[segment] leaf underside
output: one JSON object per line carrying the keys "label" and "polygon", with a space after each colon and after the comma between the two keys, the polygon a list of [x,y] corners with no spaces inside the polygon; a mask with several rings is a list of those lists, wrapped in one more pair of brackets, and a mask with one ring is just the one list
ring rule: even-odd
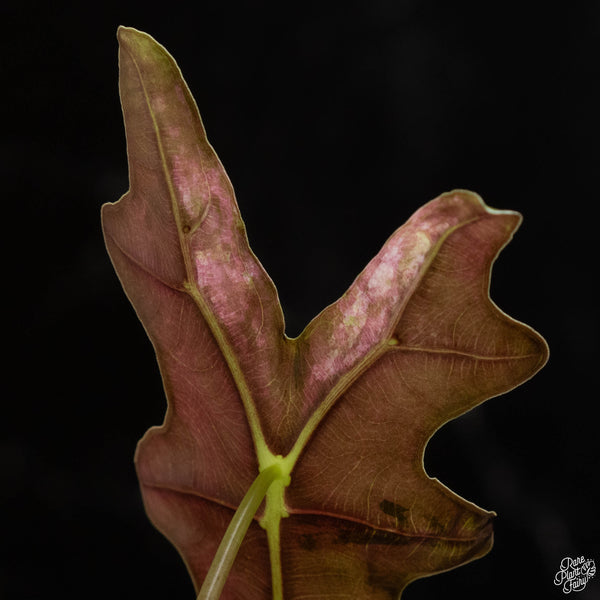
{"label": "leaf underside", "polygon": [[423,454],[428,440],[444,423],[531,377],[547,361],[547,345],[535,331],[503,314],[488,298],[491,264],[521,222],[518,213],[491,209],[475,193],[457,189],[426,204],[396,231],[341,298],[314,318],[298,338],[287,338],[277,290],[249,247],[232,186],[206,136],[196,105],[172,56],[147,34],[123,26],[119,31],[120,90],[126,129],[131,189],[116,203],[104,205],[102,215],[106,244],[120,280],[156,350],[169,405],[164,424],[148,431],[137,447],[135,461],[149,519],[177,546],[198,589],[233,513],[258,472],[282,456],[291,475],[291,483],[280,495],[281,514],[275,521],[260,512],[244,540],[222,595],[227,599],[267,599],[273,592],[273,573],[279,570],[284,598],[396,598],[409,581],[464,564],[487,553],[492,545],[492,514],[456,495],[424,471]]}

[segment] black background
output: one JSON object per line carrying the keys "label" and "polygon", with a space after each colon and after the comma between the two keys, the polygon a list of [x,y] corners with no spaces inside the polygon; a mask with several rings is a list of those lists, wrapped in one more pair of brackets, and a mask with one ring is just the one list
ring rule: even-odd
{"label": "black background", "polygon": [[[135,444],[147,428],[162,421],[165,404],[153,352],[120,287],[104,249],[99,223],[100,204],[116,200],[127,188],[127,164],[117,85],[117,25],[124,24],[149,32],[175,56],[198,103],[210,139],[233,181],[252,247],[278,286],[290,335],[298,334],[311,317],[338,298],[386,239],[419,205],[457,186],[479,192],[490,206],[521,211],[525,223],[495,265],[491,294],[502,310],[538,329],[548,340],[552,356],[544,371],[523,386],[442,428],[425,453],[428,472],[468,499],[497,512],[495,547],[488,556],[467,566],[410,585],[403,598],[563,598],[552,579],[564,555],[600,559],[597,392],[598,348],[598,307],[596,247],[599,158],[600,3],[353,1],[335,3],[197,2],[189,3],[45,4],[0,9],[3,23],[2,223],[4,248],[4,388],[0,445],[1,511],[0,598],[194,598],[192,586],[178,553],[151,527],[143,512],[132,460]],[[576,598],[588,600],[600,594],[600,575]]]}

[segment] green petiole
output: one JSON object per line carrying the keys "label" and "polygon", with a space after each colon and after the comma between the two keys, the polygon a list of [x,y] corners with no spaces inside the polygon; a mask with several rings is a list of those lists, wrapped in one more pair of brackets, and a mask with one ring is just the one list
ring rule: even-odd
{"label": "green petiole", "polygon": [[279,464],[275,463],[261,471],[252,484],[242,500],[230,523],[218,548],[212,563],[198,595],[197,600],[218,600],[243,539],[257,511],[272,483],[277,480],[287,478],[287,476]]}

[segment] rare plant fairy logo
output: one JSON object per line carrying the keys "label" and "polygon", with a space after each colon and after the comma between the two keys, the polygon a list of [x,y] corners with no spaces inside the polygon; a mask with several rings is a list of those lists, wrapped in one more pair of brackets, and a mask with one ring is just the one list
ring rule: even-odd
{"label": "rare plant fairy logo", "polygon": [[584,556],[574,558],[568,557],[563,558],[560,564],[560,568],[555,575],[554,580],[554,584],[561,587],[565,594],[572,592],[582,591],[586,586],[589,581],[596,574],[596,569],[594,560],[585,558]]}

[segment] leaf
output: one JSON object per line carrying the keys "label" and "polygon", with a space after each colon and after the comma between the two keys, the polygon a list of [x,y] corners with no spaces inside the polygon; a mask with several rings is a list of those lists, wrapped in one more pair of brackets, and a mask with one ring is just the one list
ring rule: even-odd
{"label": "leaf", "polygon": [[425,473],[422,459],[427,441],[440,426],[491,397],[504,393],[532,376],[547,360],[547,345],[537,333],[501,312],[488,297],[491,264],[521,222],[518,213],[489,209],[475,193],[454,190],[428,203],[392,235],[343,296],[313,319],[297,339],[285,337],[283,315],[274,285],[250,249],[231,185],[206,136],[196,105],[173,58],[147,34],[120,27],[120,90],[126,129],[131,189],[116,203],[102,207],[106,245],[122,284],[155,348],[169,405],[163,426],[149,430],[137,447],[136,464],[147,514],[181,553],[198,589],[234,511],[260,470],[278,462],[291,477],[291,484],[271,485],[263,511],[250,527],[224,590],[223,598],[262,599],[282,594],[286,598],[393,598],[413,579],[462,565],[487,553],[492,546],[492,514],[461,498]]}

